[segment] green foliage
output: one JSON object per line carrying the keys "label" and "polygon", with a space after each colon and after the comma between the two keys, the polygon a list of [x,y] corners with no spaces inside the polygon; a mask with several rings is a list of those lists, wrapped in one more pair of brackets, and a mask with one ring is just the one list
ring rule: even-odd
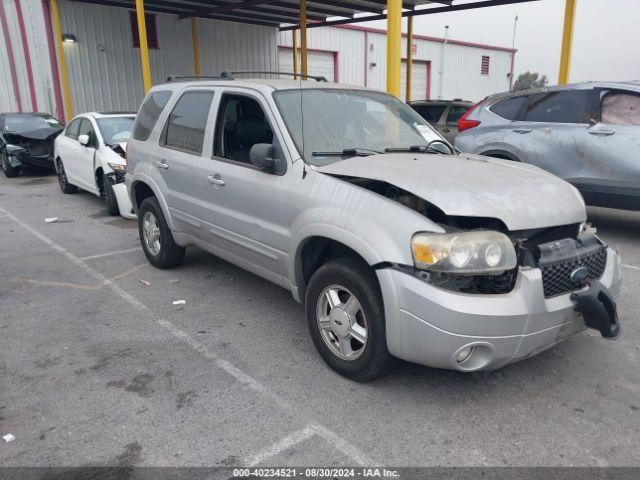
{"label": "green foliage", "polygon": [[540,77],[539,73],[527,71],[520,74],[516,80],[513,86],[513,91],[526,90],[533,88],[539,88],[546,87],[548,83],[548,80],[545,74]]}

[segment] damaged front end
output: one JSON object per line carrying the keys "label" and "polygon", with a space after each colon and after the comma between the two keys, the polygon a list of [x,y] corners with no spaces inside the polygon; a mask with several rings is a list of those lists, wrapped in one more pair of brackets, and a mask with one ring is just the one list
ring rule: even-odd
{"label": "damaged front end", "polygon": [[48,169],[53,168],[54,142],[55,137],[59,134],[59,130],[48,136],[43,137],[39,135],[30,136],[11,133],[5,135],[7,161],[10,167],[17,170],[21,169],[24,165],[29,165]]}

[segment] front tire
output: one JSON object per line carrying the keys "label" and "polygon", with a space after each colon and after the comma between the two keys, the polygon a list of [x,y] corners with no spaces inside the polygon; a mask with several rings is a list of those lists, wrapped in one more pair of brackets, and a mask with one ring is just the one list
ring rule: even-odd
{"label": "front tire", "polygon": [[139,234],[143,250],[150,263],[156,267],[162,269],[178,266],[183,260],[186,249],[175,243],[170,229],[165,219],[161,208],[155,196],[145,198],[139,209],[138,216],[138,220]]}
{"label": "front tire", "polygon": [[69,183],[66,174],[63,163],[59,158],[57,161],[57,172],[58,180],[61,191],[65,194],[73,194],[77,193],[78,189],[76,186]]}
{"label": "front tire", "polygon": [[359,382],[369,381],[384,374],[390,362],[391,357],[387,349],[385,320],[382,296],[375,274],[367,264],[357,258],[343,258],[326,263],[311,276],[305,296],[305,309],[310,333],[315,346],[322,358],[333,370],[346,377]]}
{"label": "front tire", "polygon": [[117,198],[113,189],[113,186],[110,179],[106,176],[103,176],[103,184],[105,203],[106,201],[107,213],[111,216],[116,216],[120,214],[119,207],[117,202]]}
{"label": "front tire", "polygon": [[15,168],[10,165],[6,152],[1,154],[0,155],[0,165],[4,173],[7,178],[13,178],[19,175],[20,171],[18,168]]}

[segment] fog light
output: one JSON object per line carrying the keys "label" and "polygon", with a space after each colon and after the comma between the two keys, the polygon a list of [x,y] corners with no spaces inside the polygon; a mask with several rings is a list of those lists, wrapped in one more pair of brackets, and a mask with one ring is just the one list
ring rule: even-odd
{"label": "fog light", "polygon": [[473,346],[467,346],[458,351],[456,355],[456,361],[459,363],[464,363],[470,357],[473,350]]}

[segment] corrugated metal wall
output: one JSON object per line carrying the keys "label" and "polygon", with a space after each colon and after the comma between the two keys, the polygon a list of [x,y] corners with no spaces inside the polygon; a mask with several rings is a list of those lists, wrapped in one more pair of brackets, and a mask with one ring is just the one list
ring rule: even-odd
{"label": "corrugated metal wall", "polygon": [[[68,0],[59,0],[62,32],[76,35],[77,43],[64,45],[74,113],[98,110],[137,110],[143,94],[139,49],[133,47],[128,9],[78,3]],[[198,28],[201,69],[203,74],[216,74],[225,69],[277,70],[277,28],[264,27],[211,20],[198,19]],[[156,14],[159,49],[149,51],[153,83],[163,82],[170,74],[192,74],[194,66],[190,20],[178,20],[176,15]],[[40,111],[55,112],[53,84],[43,10],[41,0],[20,0],[30,52],[38,107]],[[0,0],[5,10],[14,56],[23,111],[32,110],[25,58],[17,19],[16,0]],[[0,111],[17,111],[17,102],[14,97],[6,45],[0,31],[0,92]]]}
{"label": "corrugated metal wall", "polygon": [[[413,60],[431,62],[431,98],[437,98],[441,92],[444,99],[463,98],[470,100],[479,100],[490,94],[508,90],[510,85],[511,52],[463,45],[448,44],[444,47],[445,65],[443,88],[440,93],[440,76],[443,48],[443,42],[414,38],[416,49]],[[365,85],[365,75],[367,86],[383,90],[386,88],[386,34],[358,29],[330,27],[308,29],[308,44],[309,48],[338,52],[339,70],[339,81],[346,84]],[[292,32],[279,32],[279,45],[292,47]],[[481,75],[481,63],[483,54],[490,56],[490,73],[486,76]],[[406,38],[402,39],[402,57],[405,58],[406,46]]]}

